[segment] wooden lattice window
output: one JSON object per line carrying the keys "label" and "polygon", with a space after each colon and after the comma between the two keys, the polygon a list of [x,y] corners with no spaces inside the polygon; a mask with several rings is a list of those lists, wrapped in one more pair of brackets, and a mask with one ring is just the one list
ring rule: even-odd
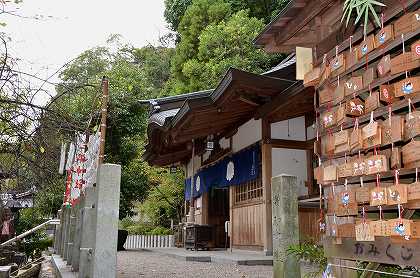
{"label": "wooden lattice window", "polygon": [[247,182],[241,185],[235,186],[234,187],[234,198],[235,204],[238,204],[245,203],[252,200],[262,200],[263,194],[263,189],[261,180],[260,178],[255,180]]}

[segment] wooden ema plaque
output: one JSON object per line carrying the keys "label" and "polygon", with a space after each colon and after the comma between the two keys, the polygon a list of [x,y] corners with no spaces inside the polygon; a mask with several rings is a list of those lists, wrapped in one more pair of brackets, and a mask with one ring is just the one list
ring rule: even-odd
{"label": "wooden ema plaque", "polygon": [[379,173],[388,171],[388,160],[386,156],[384,155],[375,155],[373,156],[372,156],[367,159],[366,160],[367,174],[369,175]]}
{"label": "wooden ema plaque", "polygon": [[323,127],[325,128],[329,128],[335,125],[336,123],[336,119],[334,111],[326,111],[328,112],[324,112],[321,116],[322,122]]}
{"label": "wooden ema plaque", "polygon": [[332,215],[334,214],[336,210],[336,206],[337,202],[335,200],[335,196],[331,193],[329,193],[327,199],[327,215]]}
{"label": "wooden ema plaque", "polygon": [[356,77],[352,77],[345,82],[345,95],[347,96],[351,95],[356,92],[362,89],[363,87],[363,80],[362,76],[358,76]]}
{"label": "wooden ema plaque", "polygon": [[412,44],[411,47],[411,52],[415,55],[417,60],[420,59],[420,40],[418,40]]}
{"label": "wooden ema plaque", "polygon": [[337,166],[335,165],[331,165],[329,166],[325,166],[323,169],[323,181],[326,182],[333,182],[337,180]]}
{"label": "wooden ema plaque", "polygon": [[358,158],[356,158],[352,161],[353,167],[353,176],[358,176],[367,174],[367,170],[366,163],[365,159],[362,157]]}
{"label": "wooden ema plaque", "polygon": [[410,209],[416,209],[420,208],[420,182],[414,182],[416,183],[409,184],[407,187],[407,200],[408,198],[407,207]]}
{"label": "wooden ema plaque", "polygon": [[327,79],[330,77],[331,73],[331,71],[330,66],[325,63],[321,65],[321,72],[320,81],[318,82],[322,83]]}
{"label": "wooden ema plaque", "polygon": [[351,223],[344,223],[346,224],[341,224],[337,226],[337,236],[341,238],[354,238],[356,237],[355,228],[355,224]]}
{"label": "wooden ema plaque", "polygon": [[334,134],[334,141],[335,153],[347,152],[350,150],[349,141],[349,130],[343,130]]}
{"label": "wooden ema plaque", "polygon": [[375,35],[375,39],[374,42],[375,48],[378,48],[383,46],[394,39],[394,29],[392,24],[386,26],[382,29]]}
{"label": "wooden ema plaque", "polygon": [[363,84],[364,88],[366,88],[375,80],[377,76],[376,75],[376,70],[372,67],[364,71],[363,75],[362,76]]}
{"label": "wooden ema plaque", "polygon": [[375,206],[386,205],[387,203],[387,194],[386,189],[387,188],[375,186],[377,187],[372,188],[370,192],[370,204],[371,206]]}
{"label": "wooden ema plaque", "polygon": [[406,115],[405,127],[404,132],[404,140],[408,140],[415,137],[420,134],[420,111],[413,111],[410,115],[410,113]]}
{"label": "wooden ema plaque", "polygon": [[314,86],[318,84],[320,79],[321,73],[321,68],[319,67],[315,67],[310,71],[305,74],[303,83],[305,87]]}
{"label": "wooden ema plaque", "polygon": [[358,98],[353,98],[355,99],[348,100],[346,103],[346,115],[352,116],[356,116],[357,117],[363,115],[365,112],[365,105],[363,101]]}
{"label": "wooden ema plaque", "polygon": [[322,154],[329,155],[333,155],[334,153],[335,148],[334,145],[334,138],[332,135],[328,134],[329,135],[323,136],[321,142],[321,146]]}
{"label": "wooden ema plaque", "polygon": [[336,105],[340,103],[344,100],[345,94],[345,86],[342,82],[340,85],[335,88],[334,93],[334,98],[333,102],[335,106]]}
{"label": "wooden ema plaque", "polygon": [[406,52],[404,53],[399,55],[391,59],[391,73],[392,75],[404,72],[405,71],[410,71],[419,67],[420,65],[420,60],[416,54],[411,52]]}
{"label": "wooden ema plaque", "polygon": [[394,22],[394,32],[396,37],[401,35],[402,34],[408,33],[417,30],[420,26],[420,21],[419,10],[415,11],[417,12],[411,12],[404,15]]}
{"label": "wooden ema plaque", "polygon": [[352,130],[350,136],[350,147],[351,151],[357,151],[361,149],[362,147],[363,141],[362,134],[362,130],[359,128]]}
{"label": "wooden ema plaque", "polygon": [[395,147],[391,150],[390,167],[392,169],[398,169],[402,168],[401,150],[399,147]]}
{"label": "wooden ema plaque", "polygon": [[375,110],[380,107],[379,91],[376,91],[366,98],[365,103],[365,113],[368,113]]}
{"label": "wooden ema plaque", "polygon": [[333,101],[334,95],[334,91],[331,87],[327,85],[322,88],[323,89],[319,91],[319,101],[320,105],[328,103]]}
{"label": "wooden ema plaque", "polygon": [[363,148],[367,149],[372,147],[381,145],[382,141],[382,139],[381,126],[377,123],[379,122],[372,122],[362,128]]}
{"label": "wooden ema plaque", "polygon": [[389,236],[387,226],[387,221],[385,220],[378,220],[376,221],[372,221],[368,224],[372,226],[372,228],[374,236]]}
{"label": "wooden ema plaque", "polygon": [[380,85],[380,90],[379,88],[380,96],[380,101],[384,102],[388,104],[394,102],[395,97],[394,86],[395,85]]}
{"label": "wooden ema plaque", "polygon": [[402,147],[402,155],[403,163],[405,168],[413,168],[420,167],[420,141],[412,141]]}
{"label": "wooden ema plaque", "polygon": [[396,97],[401,97],[420,92],[420,76],[416,76],[418,77],[410,77],[403,80],[394,84],[394,92]]}
{"label": "wooden ema plaque", "polygon": [[336,125],[340,125],[346,120],[345,107],[344,105],[339,105],[341,106],[338,106],[335,112],[336,124]]}
{"label": "wooden ema plaque", "polygon": [[387,232],[389,236],[402,236],[402,237],[406,236],[410,236],[412,232],[411,226],[412,220],[404,219],[392,219],[387,221]]}
{"label": "wooden ema plaque", "polygon": [[387,204],[390,205],[404,204],[407,203],[407,198],[408,194],[407,190],[407,185],[405,184],[398,184],[400,185],[395,185],[387,187]]}
{"label": "wooden ema plaque", "polygon": [[350,163],[345,163],[343,164],[339,164],[341,165],[337,166],[338,177],[341,178],[349,177],[352,176],[353,172],[352,164]]}
{"label": "wooden ema plaque", "polygon": [[346,70],[348,70],[354,66],[358,61],[358,54],[357,56],[358,49],[356,48],[352,48],[352,50],[347,51],[345,55],[345,66]]}
{"label": "wooden ema plaque", "polygon": [[390,145],[390,144],[398,142],[403,140],[404,124],[404,118],[401,116],[397,115],[395,116],[391,116],[391,118],[386,120],[382,123],[382,146]]}
{"label": "wooden ema plaque", "polygon": [[362,58],[374,49],[374,37],[375,36],[371,35],[367,37],[366,40],[362,41],[358,47],[358,56],[359,60]]}
{"label": "wooden ema plaque", "polygon": [[388,74],[391,70],[391,58],[389,54],[388,54],[383,57],[382,57],[377,66],[377,70],[378,74],[379,77],[383,77]]}
{"label": "wooden ema plaque", "polygon": [[330,64],[331,70],[331,74],[335,76],[340,74],[344,72],[345,70],[345,59],[344,54],[339,54],[331,60]]}
{"label": "wooden ema plaque", "polygon": [[371,225],[370,226],[368,222],[363,222],[362,220],[362,222],[356,225],[355,226],[356,241],[375,241],[375,239],[373,229]]}
{"label": "wooden ema plaque", "polygon": [[373,188],[375,186],[368,186],[364,185],[366,186],[356,188],[355,191],[356,202],[359,204],[363,204],[371,202],[370,201],[370,192]]}
{"label": "wooden ema plaque", "polygon": [[342,216],[357,215],[358,213],[358,207],[356,202],[355,193],[353,190],[346,190],[342,191],[337,194],[335,209],[336,207],[336,215],[338,216]]}

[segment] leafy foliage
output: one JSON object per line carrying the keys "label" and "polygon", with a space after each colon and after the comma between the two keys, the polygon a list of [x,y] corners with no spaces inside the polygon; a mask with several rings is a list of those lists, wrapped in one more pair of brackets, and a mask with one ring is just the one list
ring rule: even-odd
{"label": "leafy foliage", "polygon": [[378,26],[382,25],[375,9],[375,6],[380,6],[384,7],[386,5],[381,2],[374,0],[345,0],[343,8],[343,15],[341,21],[342,22],[346,19],[346,27],[347,27],[353,13],[356,13],[356,18],[353,24],[357,24],[362,18],[364,21],[364,33],[366,36],[369,14],[375,18],[375,22]]}
{"label": "leafy foliage", "polygon": [[310,273],[309,276],[317,277],[326,268],[327,264],[327,259],[324,255],[323,247],[316,244],[312,242],[305,242],[298,244],[289,246],[287,253],[294,256],[299,260],[303,259],[308,261],[319,266],[319,271],[314,273]]}

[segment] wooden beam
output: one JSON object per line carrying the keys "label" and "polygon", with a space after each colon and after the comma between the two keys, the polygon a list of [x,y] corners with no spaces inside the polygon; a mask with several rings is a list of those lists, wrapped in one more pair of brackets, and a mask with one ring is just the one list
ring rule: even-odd
{"label": "wooden beam", "polygon": [[290,140],[280,139],[270,139],[269,142],[273,148],[283,148],[292,149],[305,150],[309,150],[313,149],[313,140],[305,141]]}
{"label": "wooden beam", "polygon": [[238,100],[239,100],[245,103],[256,107],[260,105],[260,104],[254,101],[248,97],[244,95],[240,95],[242,96],[239,96]]}

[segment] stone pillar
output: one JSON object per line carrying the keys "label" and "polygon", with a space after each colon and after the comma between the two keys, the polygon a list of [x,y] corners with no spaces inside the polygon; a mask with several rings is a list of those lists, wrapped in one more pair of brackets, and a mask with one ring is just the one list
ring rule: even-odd
{"label": "stone pillar", "polygon": [[59,254],[59,249],[61,237],[61,209],[60,209],[57,214],[57,218],[60,219],[60,224],[55,226],[54,244],[54,252],[55,254]]}
{"label": "stone pillar", "polygon": [[62,249],[62,253],[61,255],[64,260],[67,260],[67,254],[69,238],[70,220],[70,210],[68,207],[64,207],[64,216],[63,235]]}
{"label": "stone pillar", "polygon": [[82,278],[92,277],[93,273],[93,253],[95,237],[96,215],[95,207],[96,193],[96,187],[85,187],[84,207],[80,210],[82,211],[81,218],[81,236],[80,247],[79,270],[79,277]]}
{"label": "stone pillar", "polygon": [[[266,119],[262,119],[262,138],[263,138],[261,147],[262,165],[262,173],[263,195],[263,235],[264,251],[266,255],[273,255],[272,227],[272,203],[271,205],[272,198],[271,194],[272,164],[272,145],[270,144],[271,132],[271,127],[270,122]],[[230,226],[233,227],[233,224]]]}
{"label": "stone pillar", "polygon": [[300,277],[300,265],[297,259],[293,256],[287,254],[287,250],[290,245],[297,244],[299,243],[298,209],[298,190],[297,179],[296,177],[283,174],[272,178],[272,204],[273,256],[273,278]]}
{"label": "stone pillar", "polygon": [[74,248],[74,244],[76,225],[76,215],[75,215],[78,209],[77,207],[72,207],[70,210],[70,214],[69,233],[69,238],[67,254],[67,265],[72,265],[72,259]]}
{"label": "stone pillar", "polygon": [[109,164],[102,164],[98,170],[98,181],[96,189],[97,193],[95,205],[96,205],[96,218],[97,218],[95,230],[95,245],[93,263],[93,278],[115,278],[117,275],[117,250],[118,230],[119,208],[120,191],[121,169],[121,165]]}
{"label": "stone pillar", "polygon": [[80,251],[81,235],[82,224],[81,220],[82,210],[84,206],[84,199],[85,199],[84,195],[82,195],[79,202],[76,206],[75,217],[76,215],[76,222],[75,227],[73,244],[74,244],[73,248],[72,259],[72,270],[76,272],[80,271],[79,270]]}

